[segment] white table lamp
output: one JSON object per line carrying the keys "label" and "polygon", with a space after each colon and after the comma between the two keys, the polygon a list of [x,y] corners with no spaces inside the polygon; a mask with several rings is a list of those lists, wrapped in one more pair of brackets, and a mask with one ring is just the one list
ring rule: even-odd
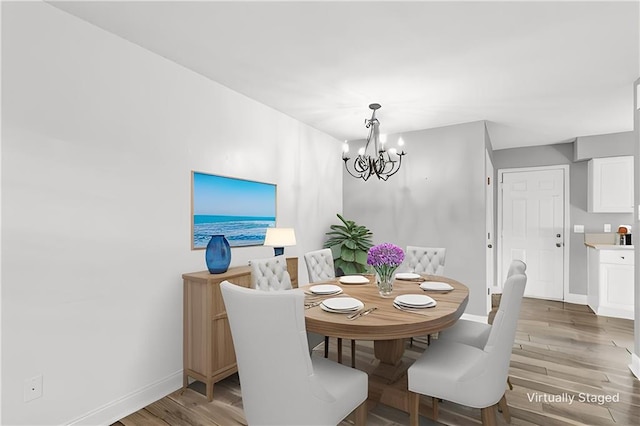
{"label": "white table lamp", "polygon": [[296,245],[295,233],[293,228],[267,228],[264,245],[274,247],[275,256],[284,255],[284,246],[292,246]]}

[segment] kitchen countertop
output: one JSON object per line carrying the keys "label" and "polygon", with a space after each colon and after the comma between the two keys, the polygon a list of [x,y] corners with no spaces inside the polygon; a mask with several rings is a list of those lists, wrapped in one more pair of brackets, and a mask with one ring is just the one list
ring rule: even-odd
{"label": "kitchen countertop", "polygon": [[635,246],[631,245],[622,245],[600,244],[596,244],[584,242],[587,247],[593,248],[597,250],[633,250]]}

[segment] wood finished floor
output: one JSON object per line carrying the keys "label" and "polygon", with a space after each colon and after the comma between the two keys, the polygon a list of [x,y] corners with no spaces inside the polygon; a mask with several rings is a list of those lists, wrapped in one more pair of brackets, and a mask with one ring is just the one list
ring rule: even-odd
{"label": "wood finished floor", "polygon": [[[631,373],[628,367],[633,346],[633,321],[596,316],[585,306],[533,299],[524,299],[510,365],[510,376],[514,389],[505,391],[512,418],[511,425],[640,425],[640,382]],[[201,426],[218,425],[222,426],[245,425],[238,376],[234,375],[214,385],[214,401],[209,402],[197,391],[204,392],[198,381],[184,393],[177,391],[112,425],[114,426],[169,425]],[[437,423],[421,416],[420,425],[480,425],[480,411],[463,407],[446,401],[440,404],[440,415]],[[368,423],[373,426],[408,425],[408,414],[380,405],[370,407]],[[357,367],[369,372],[376,366],[371,342],[357,341]],[[404,359],[409,362],[419,356],[426,346],[416,341],[412,347],[407,346]],[[579,401],[580,395],[619,397],[618,402]],[[566,397],[558,402],[550,400],[572,394],[576,398],[571,404]],[[350,364],[348,345],[344,352],[346,365]],[[354,424],[349,418],[339,425],[344,426]],[[498,412],[498,424],[507,424]],[[335,350],[335,340],[331,339],[331,349]],[[331,355],[335,360],[335,351]]]}

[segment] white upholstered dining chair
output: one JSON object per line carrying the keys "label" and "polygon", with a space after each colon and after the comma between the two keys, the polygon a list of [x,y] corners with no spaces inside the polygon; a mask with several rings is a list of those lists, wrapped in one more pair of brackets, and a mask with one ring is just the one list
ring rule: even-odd
{"label": "white upholstered dining chair", "polygon": [[[336,278],[333,259],[333,255],[331,249],[327,248],[308,252],[304,255],[305,263],[307,268],[309,283],[321,282]],[[337,338],[337,344],[338,362],[342,364],[342,338]],[[324,341],[324,357],[328,359],[329,345],[329,336],[320,336]],[[351,366],[355,369],[355,341],[351,340]],[[309,333],[309,337],[310,345],[314,343],[317,339],[316,335]]]}
{"label": "white upholstered dining chair", "polygon": [[337,425],[355,409],[356,425],[366,425],[368,382],[367,374],[320,357],[311,357],[307,349],[305,326],[304,295],[301,290],[277,291],[258,291],[241,287],[224,280],[220,285],[229,321],[237,361],[244,411],[248,425]]}
{"label": "white upholstered dining chair", "polygon": [[333,258],[332,249],[326,248],[305,253],[304,257],[307,269],[309,280],[310,283],[329,280],[336,278]]}
{"label": "white upholstered dining chair", "polygon": [[[285,255],[262,259],[256,259],[251,261],[251,288],[264,291],[288,290],[292,289],[291,279],[287,269],[287,265]],[[317,346],[325,340],[324,336],[311,332],[307,334],[309,351],[311,351]]]}
{"label": "white upholstered dining chair", "polygon": [[[485,346],[491,330],[492,317],[490,323],[484,323],[476,321],[461,319],[456,322],[453,326],[442,331],[438,334],[438,339],[446,340],[450,340],[472,345],[482,349]],[[508,278],[516,274],[525,274],[526,268],[526,264],[520,260],[513,260],[510,265],[507,275]]]}
{"label": "white upholstered dining chair", "polygon": [[282,290],[288,290],[292,288],[291,279],[287,269],[287,265],[285,255],[268,258],[251,260],[251,288],[265,291]]}
{"label": "white upholstered dining chair", "polygon": [[446,248],[439,248],[412,246],[407,246],[405,255],[406,269],[419,274],[440,275],[444,275],[444,269],[446,252]]}
{"label": "white upholstered dining chair", "polygon": [[[453,326],[439,333],[438,339],[445,340],[449,340],[471,345],[480,348],[484,347],[489,337],[494,317],[489,315],[488,323],[484,323],[476,321],[461,319],[456,322]],[[507,279],[513,275],[520,274],[525,274],[526,268],[526,264],[520,260],[513,260],[511,263],[507,273]],[[509,419],[510,416],[506,404],[506,396],[500,407],[505,419]],[[507,384],[512,391],[513,386],[508,376],[507,378]]]}
{"label": "white upholstered dining chair", "polygon": [[487,340],[483,348],[450,340],[436,340],[408,370],[408,386],[410,397],[410,424],[414,426],[418,425],[420,395],[432,396],[433,404],[433,418],[437,420],[439,399],[481,409],[483,425],[494,425],[496,420],[494,406],[500,403],[503,410],[507,407],[504,401],[505,387],[521,303],[527,279],[525,273],[513,275],[506,280],[501,301]]}
{"label": "white upholstered dining chair", "polygon": [[[437,275],[444,276],[444,269],[446,254],[446,248],[440,248],[413,246],[406,246],[405,259],[405,266],[403,269],[419,274]],[[431,341],[431,335],[427,335],[427,344],[430,345]],[[415,339],[411,337],[410,341],[412,346]]]}

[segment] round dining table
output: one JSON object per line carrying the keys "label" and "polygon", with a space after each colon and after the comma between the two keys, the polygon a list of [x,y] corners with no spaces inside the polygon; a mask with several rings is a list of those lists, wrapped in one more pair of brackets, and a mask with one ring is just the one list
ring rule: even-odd
{"label": "round dining table", "polygon": [[[408,401],[406,397],[406,369],[409,367],[402,362],[406,339],[433,334],[452,326],[462,315],[468,302],[469,291],[465,285],[449,277],[430,275],[421,275],[419,279],[407,280],[394,280],[392,295],[383,298],[379,293],[373,277],[369,275],[366,283],[358,284],[344,283],[338,278],[320,283],[315,283],[300,287],[306,293],[305,301],[308,305],[305,311],[306,330],[326,336],[345,339],[373,341],[374,355],[379,362],[374,372],[370,374],[370,400],[372,393],[377,394],[376,400],[403,410],[408,411]],[[363,310],[376,307],[372,312],[354,319],[348,319],[348,314],[329,312],[323,309],[318,303],[332,297],[350,297],[360,300],[364,305]],[[408,311],[398,309],[393,303],[396,296],[414,294],[427,295],[436,301],[436,306]],[[335,295],[315,295],[310,291],[311,287],[321,284],[333,284],[342,288],[342,293]],[[435,281],[449,284],[453,289],[449,291],[425,291],[419,285],[424,282]],[[388,394],[391,386],[397,383],[404,375],[405,381],[395,388],[399,395]]]}

